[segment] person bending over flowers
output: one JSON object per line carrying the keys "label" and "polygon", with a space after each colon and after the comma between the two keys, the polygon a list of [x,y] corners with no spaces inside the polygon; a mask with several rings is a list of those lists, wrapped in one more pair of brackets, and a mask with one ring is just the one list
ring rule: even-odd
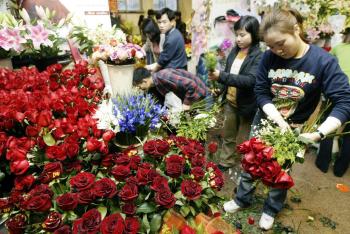
{"label": "person bending over flowers", "polygon": [[146,68],[138,68],[134,70],[133,79],[133,85],[145,91],[149,90],[150,88],[155,87],[160,94],[164,97],[167,93],[172,92],[178,97],[182,100],[183,106],[182,104],[183,110],[189,110],[191,105],[195,102],[199,101],[205,98],[207,98],[209,102],[211,98],[210,93],[203,81],[202,81],[196,76],[186,70],[180,69],[167,68],[151,74]]}
{"label": "person bending over flowers", "polygon": [[[336,59],[321,48],[307,44],[303,38],[302,21],[301,15],[296,10],[275,9],[264,17],[260,26],[260,31],[263,39],[271,49],[264,53],[259,67],[254,91],[257,98],[257,103],[264,113],[258,112],[258,115],[265,115],[276,123],[285,132],[297,124],[303,124],[314,111],[320,99],[321,92],[333,102],[333,108],[329,116],[318,128],[316,132],[300,134],[300,138],[312,142],[319,141],[337,129],[345,122],[350,119],[350,88],[347,76],[341,70]],[[282,208],[287,194],[287,189],[270,188],[259,224],[262,229],[272,229],[274,218]],[[248,173],[242,173],[240,182],[235,199],[224,204],[225,212],[235,212],[241,208],[249,206],[252,200],[252,193],[254,192],[253,179]]]}

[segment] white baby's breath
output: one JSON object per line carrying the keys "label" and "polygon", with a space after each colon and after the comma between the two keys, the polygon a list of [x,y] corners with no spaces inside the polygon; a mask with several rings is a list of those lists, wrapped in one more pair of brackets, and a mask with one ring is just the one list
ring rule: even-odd
{"label": "white baby's breath", "polygon": [[101,104],[99,104],[97,109],[95,113],[92,118],[97,119],[97,128],[102,130],[111,130],[116,133],[119,132],[119,125],[118,120],[123,117],[118,113],[116,117],[113,113],[113,107],[112,102],[108,100],[104,100]]}

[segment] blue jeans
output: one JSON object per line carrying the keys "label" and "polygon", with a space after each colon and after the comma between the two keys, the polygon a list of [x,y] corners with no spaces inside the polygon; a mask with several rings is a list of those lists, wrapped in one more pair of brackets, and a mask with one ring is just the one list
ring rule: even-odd
{"label": "blue jeans", "polygon": [[[254,181],[250,174],[245,172],[241,172],[241,178],[239,186],[237,190],[236,198],[234,199],[237,204],[241,207],[247,207],[251,204],[254,192],[256,188],[253,184]],[[263,212],[273,217],[275,217],[278,213],[278,212],[282,210],[287,194],[287,189],[270,188],[269,191],[268,196],[264,203]],[[250,138],[254,136],[253,130],[255,125],[256,127],[260,122],[261,119],[267,117],[259,109],[254,118],[252,126],[252,130],[250,134]]]}

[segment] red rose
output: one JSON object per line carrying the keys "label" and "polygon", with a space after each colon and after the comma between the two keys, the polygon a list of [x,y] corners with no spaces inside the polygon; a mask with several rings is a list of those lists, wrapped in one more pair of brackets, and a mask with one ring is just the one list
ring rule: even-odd
{"label": "red rose", "polygon": [[44,110],[40,112],[37,120],[38,125],[42,127],[46,127],[50,125],[52,120],[52,115],[51,111],[47,110]]}
{"label": "red rose", "polygon": [[65,193],[65,194],[58,196],[56,199],[57,204],[62,210],[67,211],[73,210],[77,207],[78,203],[78,201],[77,194],[73,193]]}
{"label": "red rose", "polygon": [[136,176],[139,185],[145,185],[153,181],[153,180],[157,175],[157,173],[155,169],[147,169],[140,166],[137,171]]}
{"label": "red rose", "polygon": [[114,136],[115,138],[115,134],[112,130],[108,130],[104,132],[102,136],[102,137],[105,142],[109,142]]}
{"label": "red rose", "polygon": [[108,143],[107,143],[103,141],[103,143],[102,141],[99,149],[99,153],[100,151],[102,155],[107,155],[109,152]]}
{"label": "red rose", "polygon": [[137,198],[138,196],[138,189],[137,185],[130,183],[126,183],[123,187],[119,193],[119,197],[120,197],[122,201],[131,201]]}
{"label": "red rose", "polygon": [[206,160],[205,156],[204,156],[200,154],[196,154],[194,155],[190,158],[190,159],[192,167],[201,167],[205,165],[206,164]]}
{"label": "red rose", "polygon": [[131,172],[129,166],[127,165],[117,165],[113,167],[111,173],[117,181],[123,181],[129,176]]}
{"label": "red rose", "polygon": [[275,188],[284,189],[288,189],[295,185],[294,184],[292,177],[289,174],[282,170],[276,177],[273,186]]}
{"label": "red rose", "polygon": [[263,183],[269,186],[271,186],[271,184],[266,184],[266,182],[269,183],[269,182],[272,183],[275,177],[280,173],[281,169],[281,168],[277,161],[274,160],[269,162],[264,162],[259,166],[260,170],[262,173],[262,179]]}
{"label": "red rose", "polygon": [[6,159],[10,161],[16,161],[25,160],[26,158],[27,150],[19,148],[15,149],[17,148],[12,148],[8,150],[6,154]]}
{"label": "red rose", "polygon": [[178,155],[171,155],[171,156],[165,159],[166,165],[166,174],[171,177],[174,178],[178,178],[182,174],[184,167],[185,163],[185,159],[182,157]]}
{"label": "red rose", "polygon": [[124,232],[125,226],[124,220],[120,214],[118,213],[114,213],[116,214],[112,214],[104,218],[101,224],[101,226],[100,230],[102,234],[109,234],[120,233],[122,234]]}
{"label": "red rose", "polygon": [[223,187],[224,183],[224,181],[223,177],[219,176],[217,176],[215,177],[209,181],[210,187],[219,191]]}
{"label": "red rose", "polygon": [[29,168],[29,166],[30,166],[28,161],[26,160],[17,160],[19,161],[14,161],[10,162],[10,169],[11,173],[15,174],[16,175],[21,175],[25,173]]}
{"label": "red rose", "polygon": [[41,129],[41,127],[37,126],[32,126],[30,125],[26,127],[26,135],[30,137],[34,137],[38,136],[39,133]]}
{"label": "red rose", "polygon": [[250,143],[251,147],[255,153],[261,152],[266,146],[265,145],[261,140],[256,138],[252,138],[251,140],[250,138]]}
{"label": "red rose", "polygon": [[143,148],[145,154],[150,155],[155,158],[160,158],[168,153],[170,149],[170,146],[167,141],[158,139],[154,140],[147,141],[144,145]]}
{"label": "red rose", "polygon": [[250,144],[250,140],[248,140],[238,145],[236,149],[237,149],[238,153],[243,154],[245,154],[251,151],[252,150]]}
{"label": "red rose", "polygon": [[92,152],[97,150],[100,149],[101,145],[101,142],[96,139],[97,138],[90,137],[87,141],[86,145],[87,151]]}
{"label": "red rose", "polygon": [[53,195],[53,193],[49,186],[46,184],[40,184],[36,186],[29,192],[29,196],[38,196],[42,194],[46,194],[50,196],[51,198]]}
{"label": "red rose", "polygon": [[116,155],[115,162],[116,164],[121,165],[128,165],[131,159],[127,154],[123,153],[117,153]]}
{"label": "red rose", "polygon": [[173,207],[175,205],[176,199],[174,195],[171,191],[167,189],[164,189],[155,193],[155,199],[156,203],[169,209]]}
{"label": "red rose", "polygon": [[181,233],[179,234],[196,234],[196,231],[194,229],[187,225],[186,225],[181,229]]}
{"label": "red rose", "polygon": [[130,164],[130,168],[133,170],[137,170],[139,166],[141,163],[141,157],[139,155],[135,155],[131,157]]}
{"label": "red rose", "polygon": [[95,175],[91,173],[87,172],[83,172],[79,173],[70,179],[70,184],[72,189],[77,191],[81,191],[91,188],[95,180]]}
{"label": "red rose", "polygon": [[114,154],[106,154],[108,155],[104,155],[102,158],[101,162],[101,166],[105,167],[109,167],[113,165],[114,163],[113,164],[114,158]]}
{"label": "red rose", "polygon": [[12,217],[7,221],[6,220],[6,224],[5,224],[7,228],[10,232],[12,234],[20,234],[24,233],[25,229],[26,229],[27,221],[27,216],[23,214],[16,214],[16,215]]}
{"label": "red rose", "polygon": [[64,146],[64,148],[68,157],[71,159],[76,157],[78,155],[79,151],[79,145],[76,143],[70,143],[72,144],[65,143]]}
{"label": "red rose", "polygon": [[100,212],[96,209],[91,209],[82,215],[82,218],[75,220],[73,224],[73,234],[87,233],[91,234],[95,234],[99,232],[101,223],[101,216]]}
{"label": "red rose", "polygon": [[82,168],[81,161],[79,160],[74,160],[76,161],[72,161],[66,162],[68,161],[63,161],[63,164],[64,172],[69,174],[70,173],[75,170],[76,171],[78,172],[82,170]]}
{"label": "red rose", "polygon": [[88,205],[92,203],[95,199],[95,195],[93,191],[90,189],[82,191],[77,194],[78,199],[78,203],[82,205]]}
{"label": "red rose", "polygon": [[274,154],[274,148],[272,147],[267,147],[263,149],[262,153],[266,159],[270,160]]}
{"label": "red rose", "polygon": [[70,226],[66,225],[62,226],[54,231],[53,234],[71,234],[71,230]]}
{"label": "red rose", "polygon": [[134,215],[136,211],[136,207],[134,203],[130,202],[125,204],[122,206],[122,212],[127,215]]}
{"label": "red rose", "polygon": [[64,149],[64,145],[62,148],[62,145],[58,146],[59,145],[55,145],[53,146],[48,146],[46,149],[46,155],[48,159],[58,160],[61,161],[65,160],[67,155]]}
{"label": "red rose", "polygon": [[182,194],[190,200],[195,200],[199,198],[201,194],[202,190],[202,187],[197,182],[190,180],[184,180],[181,184],[181,190]]}
{"label": "red rose", "polygon": [[31,188],[35,180],[35,179],[33,175],[25,175],[21,176],[17,176],[15,179],[15,189],[18,190],[27,190]]}
{"label": "red rose", "polygon": [[166,178],[162,176],[158,176],[156,177],[155,177],[150,188],[155,191],[158,192],[165,189],[169,189],[168,181],[167,178]]}
{"label": "red rose", "polygon": [[138,233],[140,228],[140,224],[139,220],[135,217],[127,217],[125,220],[125,234],[136,234]]}
{"label": "red rose", "polygon": [[195,167],[191,169],[191,174],[195,177],[193,178],[197,181],[199,181],[203,179],[205,174],[204,170],[200,167]]}
{"label": "red rose", "polygon": [[21,201],[22,203],[24,199],[23,198],[23,193],[22,191],[12,190],[10,194],[10,198],[9,198],[11,203],[13,204],[17,204],[16,205],[21,203]]}
{"label": "red rose", "polygon": [[52,136],[57,140],[61,139],[65,137],[65,134],[62,128],[58,127],[54,130],[53,129]]}
{"label": "red rose", "polygon": [[94,193],[97,198],[112,198],[116,195],[117,191],[116,184],[109,178],[103,178],[95,182],[92,188],[93,193]]}
{"label": "red rose", "polygon": [[255,163],[256,157],[256,153],[255,155],[254,151],[251,151],[247,153],[244,155],[244,160],[245,160],[249,163],[251,164]]}
{"label": "red rose", "polygon": [[51,207],[51,197],[47,194],[42,194],[34,196],[29,196],[24,202],[22,206],[25,210],[37,212],[43,212],[48,211]]}
{"label": "red rose", "polygon": [[51,212],[45,220],[42,225],[42,226],[45,231],[52,232],[59,228],[62,224],[62,215],[60,213],[56,212]]}
{"label": "red rose", "polygon": [[197,154],[203,154],[205,151],[205,149],[201,143],[195,140],[188,140],[188,144],[186,145],[180,146],[180,148],[183,154],[190,158]]}
{"label": "red rose", "polygon": [[50,162],[45,164],[44,169],[40,176],[39,177],[40,182],[43,183],[48,183],[52,181],[52,180],[60,177],[63,171],[62,166],[63,165],[59,162]]}
{"label": "red rose", "polygon": [[0,214],[7,213],[9,213],[12,207],[12,204],[9,198],[0,198]]}
{"label": "red rose", "polygon": [[218,149],[218,145],[217,142],[210,142],[208,146],[208,150],[211,154],[215,154],[216,153]]}

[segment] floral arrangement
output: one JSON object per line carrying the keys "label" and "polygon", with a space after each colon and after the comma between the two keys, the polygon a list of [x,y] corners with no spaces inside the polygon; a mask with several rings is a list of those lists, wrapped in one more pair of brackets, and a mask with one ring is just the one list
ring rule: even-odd
{"label": "floral arrangement", "polygon": [[23,50],[19,44],[26,40],[22,38],[21,38],[19,34],[18,30],[11,30],[11,28],[18,28],[18,23],[14,17],[11,14],[7,13],[0,13],[0,59],[3,58],[9,58],[19,53]]}
{"label": "floral arrangement", "polygon": [[213,72],[215,70],[217,63],[217,54],[214,52],[207,52],[204,57],[205,59],[205,65],[207,69],[209,72]]}
{"label": "floral arrangement", "polygon": [[137,92],[129,95],[118,96],[110,102],[102,102],[98,107],[93,117],[97,120],[98,129],[111,130],[117,134],[117,140],[123,140],[125,145],[129,145],[138,142],[136,136],[141,138],[147,135],[148,129],[155,129],[160,122],[162,116],[166,113],[164,108],[160,105],[156,103],[155,99],[149,94],[145,95]]}
{"label": "floral arrangement", "polygon": [[324,23],[319,26],[313,27],[309,27],[306,31],[306,36],[309,41],[314,42],[318,40],[319,39],[330,39],[334,34],[334,32],[330,24],[326,24]]}
{"label": "floral arrangement", "polygon": [[299,162],[300,163],[304,161],[303,155],[304,157],[305,148],[303,143],[298,140],[297,134],[290,130],[282,132],[280,128],[268,120],[262,120],[261,124],[256,132],[256,137],[244,142],[237,147],[237,151],[243,155],[242,164],[243,169],[251,175],[255,179],[260,179],[262,183],[268,186],[287,189],[293,186],[294,183],[291,177],[288,173],[294,163]]}
{"label": "floral arrangement", "polygon": [[206,162],[205,149],[199,142],[181,137],[173,137],[165,139],[154,139],[146,142],[143,146],[143,151],[135,148],[129,148],[120,153],[105,154],[93,160],[92,171],[89,165],[73,164],[73,162],[56,161],[46,162],[38,174],[31,174],[16,178],[15,186],[9,196],[0,199],[1,217],[7,219],[6,226],[11,233],[36,233],[43,232],[64,233],[116,233],[147,233],[151,232],[156,233],[161,228],[163,216],[171,208],[186,218],[193,217],[202,212],[212,215],[218,211],[218,204],[222,199],[215,193],[222,188],[224,182],[222,173],[213,162]]}
{"label": "floral arrangement", "polygon": [[3,50],[7,51],[16,52],[11,55],[29,55],[34,58],[44,58],[57,56],[58,54],[62,52],[60,47],[67,41],[61,36],[59,34],[59,30],[69,22],[70,16],[61,20],[57,23],[53,23],[52,19],[55,13],[37,6],[35,8],[39,19],[30,19],[28,14],[25,9],[20,10],[20,14],[23,20],[15,22],[9,16],[5,16],[8,22],[13,22],[10,24],[0,26],[0,46]]}

